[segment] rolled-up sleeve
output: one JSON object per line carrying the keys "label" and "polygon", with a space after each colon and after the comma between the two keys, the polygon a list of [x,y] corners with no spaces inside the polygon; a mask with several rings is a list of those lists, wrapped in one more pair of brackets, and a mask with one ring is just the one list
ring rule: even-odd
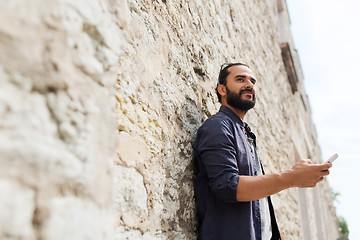
{"label": "rolled-up sleeve", "polygon": [[216,198],[225,202],[237,202],[236,198],[236,194],[239,178],[239,174],[236,156],[236,152],[234,134],[234,128],[230,121],[222,119],[214,118],[206,122],[199,130],[198,135],[198,141],[197,152],[199,159],[205,170],[209,181],[209,187]]}

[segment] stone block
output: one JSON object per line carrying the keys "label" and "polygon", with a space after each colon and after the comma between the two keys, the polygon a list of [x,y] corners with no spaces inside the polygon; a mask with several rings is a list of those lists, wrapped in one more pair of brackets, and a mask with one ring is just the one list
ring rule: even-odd
{"label": "stone block", "polygon": [[145,142],[139,138],[135,138],[131,136],[127,133],[123,131],[119,133],[118,144],[116,151],[119,157],[121,162],[125,163],[127,166],[132,167],[143,165],[145,161],[148,161],[151,156],[150,150]]}
{"label": "stone block", "polygon": [[35,240],[35,233],[33,228],[32,221],[35,210],[35,192],[31,189],[19,183],[15,180],[8,180],[0,179],[0,235],[0,239],[18,239]]}
{"label": "stone block", "polygon": [[110,0],[110,6],[111,6],[118,21],[119,26],[123,29],[126,28],[130,20],[130,17],[129,8],[126,0]]}
{"label": "stone block", "polygon": [[144,221],[148,214],[147,201],[147,194],[142,175],[134,168],[130,168],[122,166],[116,166],[115,173],[115,202],[116,208],[119,214],[119,218],[128,226],[133,227],[140,227],[142,222]]}
{"label": "stone block", "polygon": [[82,239],[95,240],[106,240],[110,237],[106,231],[113,226],[112,221],[108,216],[106,211],[90,201],[72,196],[67,196],[65,197],[58,197],[51,200],[48,207],[48,219],[46,219],[42,227],[41,236],[43,239],[52,240],[61,240],[65,239],[70,240],[78,240]]}
{"label": "stone block", "polygon": [[[142,232],[136,229],[130,229],[127,227],[121,226],[116,229],[113,240],[163,240],[170,239],[165,235],[167,234],[160,232],[162,231],[155,231],[142,233]],[[180,240],[180,238],[176,238],[176,240]],[[184,239],[186,238],[182,238],[182,240]]]}

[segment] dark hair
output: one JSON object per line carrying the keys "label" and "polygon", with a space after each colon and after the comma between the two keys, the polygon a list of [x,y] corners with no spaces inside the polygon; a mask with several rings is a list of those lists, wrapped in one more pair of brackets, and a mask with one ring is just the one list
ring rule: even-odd
{"label": "dark hair", "polygon": [[216,89],[217,98],[218,96],[218,100],[221,104],[221,96],[218,91],[217,88],[217,86],[221,84],[226,86],[227,80],[226,81],[227,76],[231,73],[228,70],[230,67],[238,65],[242,66],[246,66],[246,67],[250,68],[249,66],[243,63],[223,63],[221,66],[218,78],[218,82],[215,91]]}

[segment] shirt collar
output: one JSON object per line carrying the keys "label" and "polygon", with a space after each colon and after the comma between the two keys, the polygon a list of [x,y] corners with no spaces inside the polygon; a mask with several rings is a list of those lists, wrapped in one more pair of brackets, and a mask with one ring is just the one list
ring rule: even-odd
{"label": "shirt collar", "polygon": [[220,108],[219,112],[222,112],[226,114],[235,122],[239,123],[242,128],[246,125],[245,124],[243,120],[234,112],[228,107],[223,105]]}
{"label": "shirt collar", "polygon": [[250,126],[239,117],[236,113],[232,111],[229,107],[222,105],[220,108],[219,112],[222,112],[226,114],[235,122],[239,123],[244,132],[245,130],[246,135],[250,136],[255,142],[256,140],[256,136],[251,130]]}

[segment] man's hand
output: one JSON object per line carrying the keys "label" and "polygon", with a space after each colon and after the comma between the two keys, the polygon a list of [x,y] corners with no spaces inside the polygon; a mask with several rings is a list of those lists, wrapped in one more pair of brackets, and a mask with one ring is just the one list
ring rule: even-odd
{"label": "man's hand", "polygon": [[301,160],[299,161],[294,165],[292,169],[285,173],[291,186],[296,187],[306,188],[307,187],[315,187],[317,183],[323,180],[325,176],[330,174],[329,170],[332,166],[332,164],[330,163],[316,164],[312,164],[311,160],[307,159],[308,160]]}

